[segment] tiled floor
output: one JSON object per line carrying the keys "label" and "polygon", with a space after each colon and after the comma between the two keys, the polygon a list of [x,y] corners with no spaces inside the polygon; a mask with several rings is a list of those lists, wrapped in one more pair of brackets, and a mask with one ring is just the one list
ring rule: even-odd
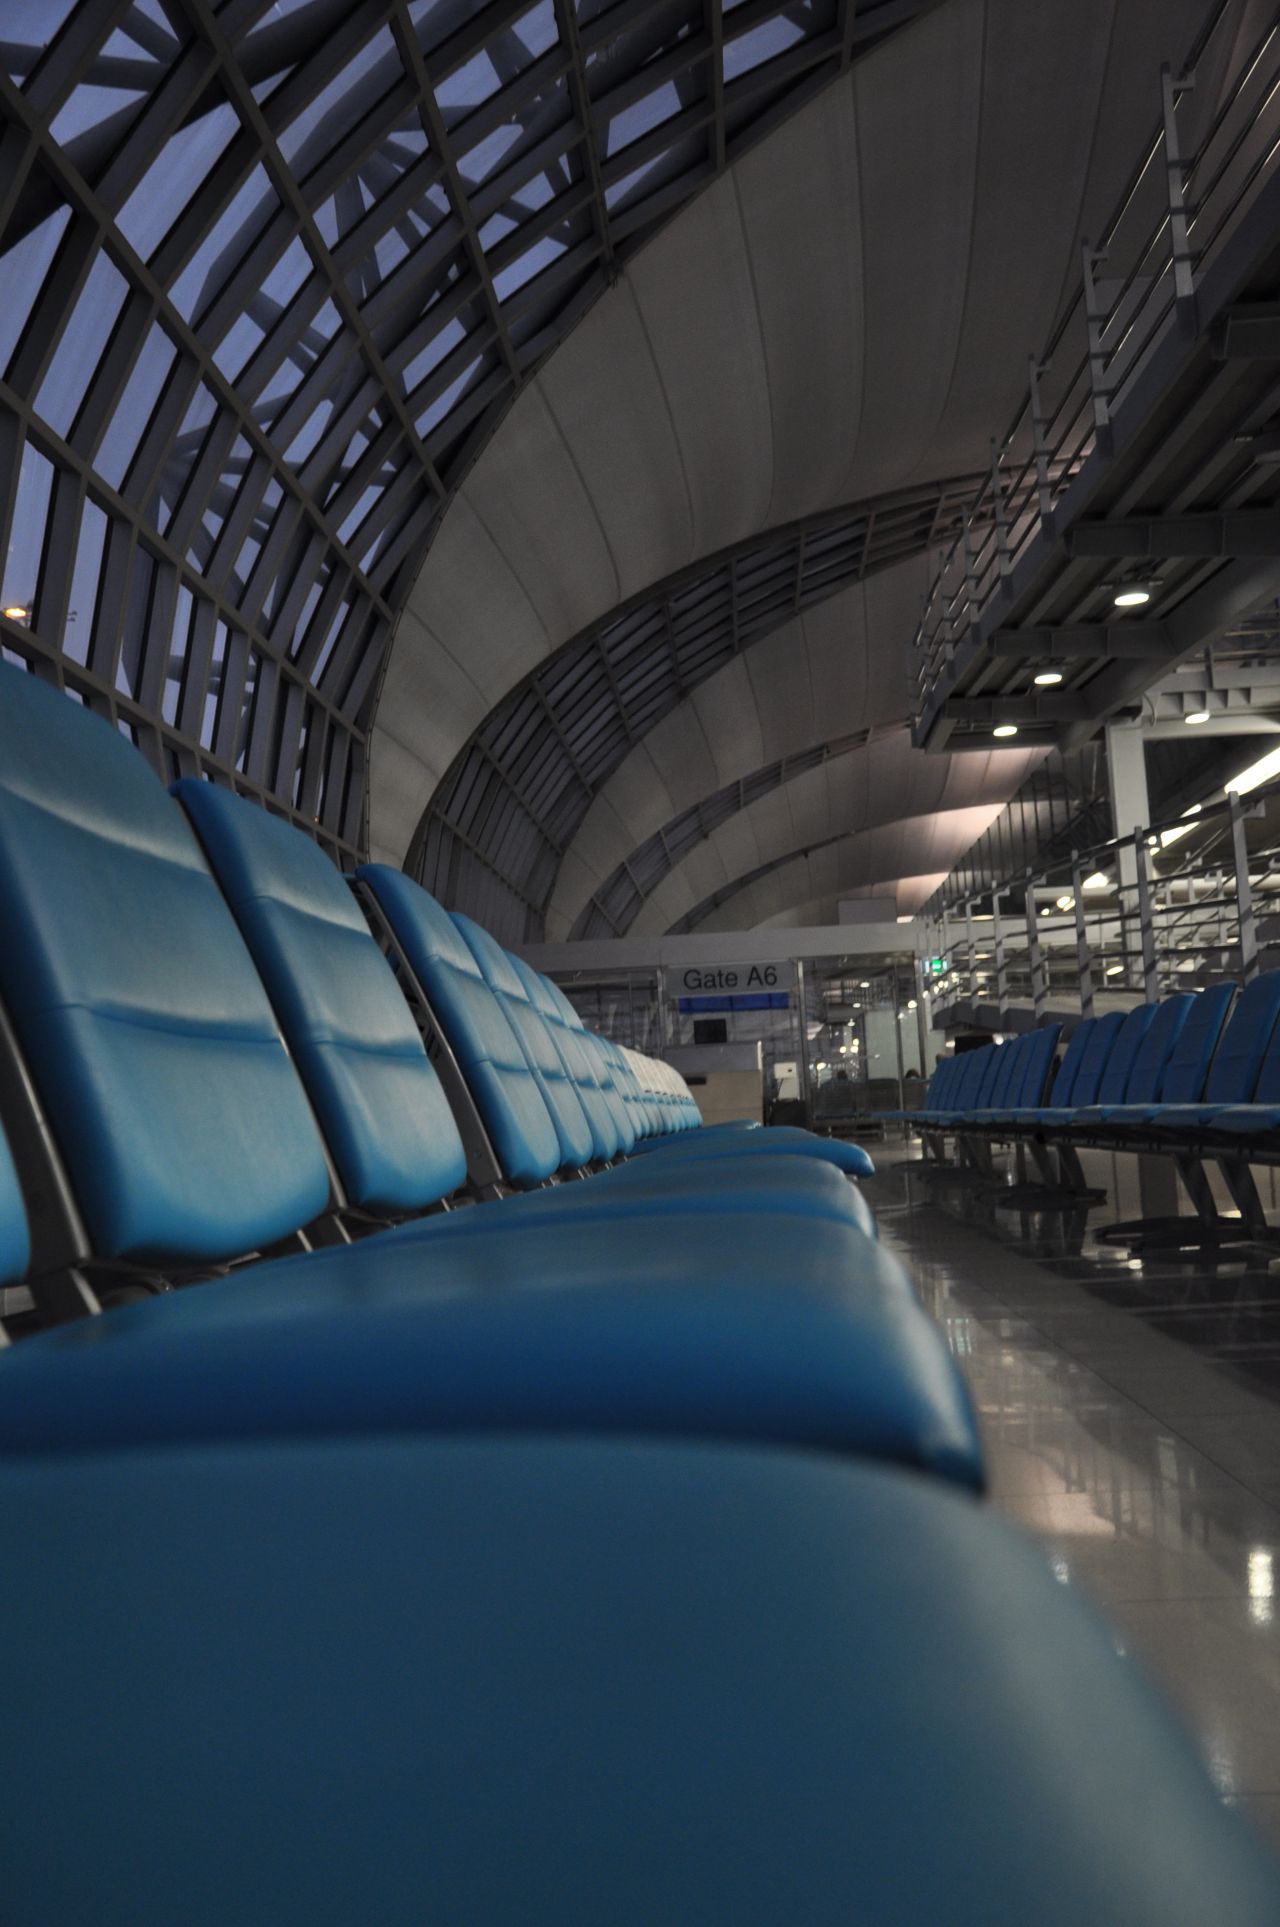
{"label": "tiled floor", "polygon": [[892,1144],[876,1152],[881,1172],[870,1187],[885,1238],[900,1249],[966,1372],[980,1414],[990,1469],[992,1503],[1040,1539],[1057,1578],[1097,1601],[1120,1645],[1161,1680],[1192,1726],[1223,1796],[1239,1803],[1280,1850],[1280,1269],[1240,1258],[1223,1268],[1151,1260],[1132,1268],[1127,1254],[1098,1243],[1095,1228],[1136,1209],[1129,1172],[1099,1166],[1089,1177],[1108,1186],[1109,1198],[1086,1215],[1001,1209],[973,1181],[930,1180]]}

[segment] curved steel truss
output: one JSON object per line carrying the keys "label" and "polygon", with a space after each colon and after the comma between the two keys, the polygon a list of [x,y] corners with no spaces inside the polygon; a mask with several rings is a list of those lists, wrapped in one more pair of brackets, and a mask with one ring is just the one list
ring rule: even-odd
{"label": "curved steel truss", "polygon": [[557,651],[491,712],[443,778],[414,839],[405,867],[445,902],[469,910],[510,942],[541,940],[545,913],[562,857],[596,794],[649,729],[730,659],[798,613],[868,575],[934,546],[958,521],[978,482],[965,477],[894,493],[755,537],[662,583]]}
{"label": "curved steel truss", "polygon": [[129,729],[161,770],[204,770],[273,799],[346,855],[363,845],[366,737],[387,638],[453,488],[521,384],[658,222],[862,51],[936,0],[746,0],[727,8],[709,0],[118,0],[47,0],[3,15],[0,45],[0,550],[5,558],[0,638],[9,657],[34,663]]}
{"label": "curved steel truss", "polygon": [[623,935],[662,881],[719,826],[766,795],[808,771],[868,744],[876,734],[895,732],[893,725],[856,731],[777,760],[727,786],[669,820],[618,865],[578,915],[570,933],[571,941]]}

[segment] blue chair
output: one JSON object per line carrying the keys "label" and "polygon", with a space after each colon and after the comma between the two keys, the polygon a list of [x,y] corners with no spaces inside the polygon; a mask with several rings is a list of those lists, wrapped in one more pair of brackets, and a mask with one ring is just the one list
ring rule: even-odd
{"label": "blue chair", "polygon": [[236,1448],[46,1456],[0,1466],[0,1559],[16,1576],[5,1611],[12,1650],[3,1759],[23,1794],[0,1821],[7,1918],[105,1927],[241,1927],[608,1922],[614,1927],[761,1927],[858,1921],[869,1927],[1082,1927],[1257,1927],[1280,1918],[1280,1875],[1111,1638],[1031,1547],[981,1508],[922,1480],[809,1455],[603,1441],[346,1437],[332,1442],[261,1441]]}
{"label": "blue chair", "polygon": [[[869,1447],[980,1485],[981,1451],[962,1382],[900,1268],[850,1221],[811,1216],[803,1232],[782,1212],[714,1207],[692,1192],[668,1205],[617,1196],[617,1222],[521,1223],[471,1209],[287,1260],[243,1262],[328,1212],[334,1197],[325,1145],[248,949],[181,810],[119,733],[32,677],[0,670],[0,892],[11,918],[0,953],[0,989],[82,1214],[98,1276],[236,1265],[230,1275],[26,1341],[5,1359],[7,1443],[332,1433],[358,1415],[364,1428],[596,1429],[833,1441],[846,1422],[851,1451]],[[346,1048],[342,1071],[312,1089],[350,1097],[360,1051]],[[324,983],[319,1001],[340,1008],[343,973]],[[342,924],[339,951],[348,962],[357,933]],[[849,1190],[834,1173],[810,1173],[807,1181]],[[376,1090],[387,1068],[373,1052]],[[303,918],[308,956],[317,931]]]}

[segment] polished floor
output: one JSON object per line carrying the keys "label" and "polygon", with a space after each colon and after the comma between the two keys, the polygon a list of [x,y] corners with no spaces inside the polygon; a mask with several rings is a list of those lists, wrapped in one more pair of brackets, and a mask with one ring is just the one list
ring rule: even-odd
{"label": "polished floor", "polygon": [[1094,1159],[1087,1174],[1108,1195],[1083,1213],[1019,1207],[1014,1192],[926,1174],[918,1145],[875,1147],[880,1173],[870,1186],[884,1236],[903,1255],[969,1378],[985,1436],[993,1504],[1038,1538],[1058,1580],[1092,1598],[1110,1623],[1118,1646],[1155,1675],[1184,1712],[1222,1796],[1247,1811],[1280,1852],[1280,1266],[1237,1252],[1221,1265],[1132,1257],[1097,1238],[1108,1221],[1138,1212],[1136,1160]]}

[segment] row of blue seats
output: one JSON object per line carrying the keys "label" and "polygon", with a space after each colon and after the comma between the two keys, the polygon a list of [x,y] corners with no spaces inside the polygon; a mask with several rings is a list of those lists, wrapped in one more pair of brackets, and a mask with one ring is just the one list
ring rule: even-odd
{"label": "row of blue seats", "polygon": [[20,1170],[0,1155],[0,1274],[134,1293],[139,1301],[23,1339],[0,1358],[0,1534],[12,1668],[6,1766],[24,1794],[0,1825],[8,1913],[31,1922],[511,1921],[1262,1922],[1280,1914],[1280,1881],[1107,1637],[1022,1544],[977,1504],[982,1456],[962,1380],[846,1175],[806,1134],[693,1130],[678,1092],[586,1031],[550,985],[393,871],[363,870],[359,902],[307,838],[225,791],[185,783],[174,802],[122,737],[32,677],[0,670],[0,990],[7,1047],[0,1095]]}
{"label": "row of blue seats", "polygon": [[1228,983],[1083,1021],[1075,1028],[1046,1098],[1045,1077],[1060,1031],[1053,1024],[1000,1046],[989,1046],[944,1063],[936,1072],[917,1120],[933,1127],[983,1126],[1022,1130],[1052,1129],[1111,1135],[1164,1131],[1237,1141],[1257,1139],[1264,1153],[1280,1119],[1280,973],[1263,973],[1238,992]]}

